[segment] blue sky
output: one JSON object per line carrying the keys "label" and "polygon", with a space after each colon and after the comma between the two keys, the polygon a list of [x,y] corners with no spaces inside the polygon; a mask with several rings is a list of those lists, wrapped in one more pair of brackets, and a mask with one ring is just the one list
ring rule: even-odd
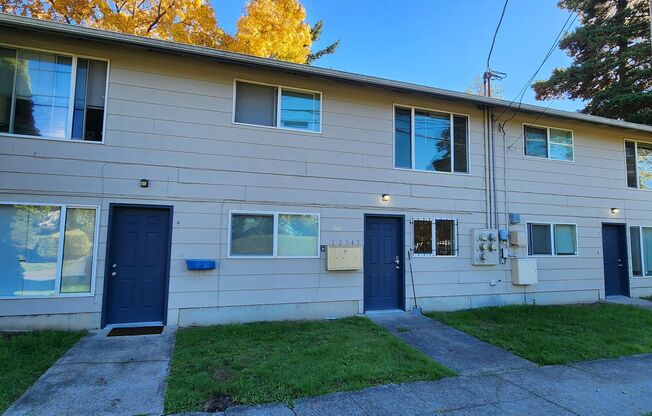
{"label": "blue sky", "polygon": [[[465,91],[472,83],[474,78],[484,71],[492,37],[503,5],[503,0],[315,0],[302,0],[311,23],[323,18],[326,27],[318,47],[341,38],[341,45],[336,54],[319,59],[314,65],[324,67],[461,91]],[[503,98],[512,100],[536,70],[564,24],[569,13],[557,7],[556,0],[510,0],[496,43],[491,61],[492,68],[507,73],[507,78],[501,82],[504,88]],[[235,30],[235,24],[243,9],[246,0],[212,0],[220,26],[232,34]],[[563,51],[556,49],[535,79],[546,79],[554,68],[568,66],[571,60]],[[584,107],[580,101],[556,100],[549,107],[572,111]],[[547,106],[549,102],[536,101],[529,87],[523,102]]]}

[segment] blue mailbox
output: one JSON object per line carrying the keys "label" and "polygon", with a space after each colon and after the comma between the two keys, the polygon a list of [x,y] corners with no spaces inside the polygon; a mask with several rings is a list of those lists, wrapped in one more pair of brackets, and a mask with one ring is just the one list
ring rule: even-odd
{"label": "blue mailbox", "polygon": [[212,270],[216,268],[217,263],[215,260],[205,259],[186,259],[187,270]]}

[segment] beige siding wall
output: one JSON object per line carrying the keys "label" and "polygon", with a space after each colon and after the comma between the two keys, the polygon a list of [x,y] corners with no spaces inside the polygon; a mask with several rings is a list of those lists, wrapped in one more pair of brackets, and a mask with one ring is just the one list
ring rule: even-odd
{"label": "beige siding wall", "polygon": [[[0,32],[5,43],[104,57],[111,59],[106,138],[103,144],[0,137],[0,201],[82,203],[102,206],[95,295],[91,297],[0,300],[0,326],[98,327],[100,321],[109,204],[114,202],[174,205],[168,323],[187,325],[265,319],[315,318],[363,312],[363,272],[326,272],[324,256],[320,259],[231,259],[227,257],[229,210],[312,212],[321,214],[321,244],[363,241],[364,213],[400,214],[406,217],[406,250],[411,245],[411,217],[451,217],[459,220],[459,256],[448,258],[414,258],[413,265],[417,296],[424,307],[448,309],[527,301],[537,303],[594,301],[604,296],[600,223],[611,221],[652,226],[652,193],[626,189],[623,149],[623,137],[652,140],[623,131],[558,120],[539,119],[536,123],[574,129],[576,162],[557,162],[523,157],[522,123],[535,117],[516,118],[506,127],[507,169],[503,160],[502,135],[496,134],[498,202],[502,227],[505,211],[504,174],[509,188],[507,212],[521,212],[523,223],[512,228],[524,230],[525,221],[540,220],[578,223],[579,257],[540,259],[540,283],[526,289],[511,284],[509,264],[490,267],[471,267],[470,229],[485,227],[485,171],[482,111],[470,105],[343,84],[128,49],[53,38],[45,40],[27,34]],[[398,103],[470,115],[470,175],[393,170],[393,105]],[[235,77],[321,91],[323,95],[322,134],[314,134],[232,124],[233,82]],[[185,258],[214,258],[221,262],[217,270],[204,272],[186,271]],[[652,279],[631,279],[632,294],[652,294]],[[138,187],[139,178],[150,178],[150,188]],[[617,217],[609,213],[611,207],[622,208]],[[379,197],[386,192],[392,197],[386,204]]]}

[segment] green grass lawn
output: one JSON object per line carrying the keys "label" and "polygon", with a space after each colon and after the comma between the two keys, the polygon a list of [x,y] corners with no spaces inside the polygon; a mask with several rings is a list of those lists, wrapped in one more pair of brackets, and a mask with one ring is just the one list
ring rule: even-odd
{"label": "green grass lawn", "polygon": [[[178,332],[166,397],[166,413],[202,410],[207,403],[215,403],[226,396],[234,403],[249,404],[282,401],[291,403],[293,399],[339,391],[352,390],[374,385],[419,380],[433,380],[455,374],[405,344],[385,330],[365,318],[360,317],[329,321],[269,322],[185,329]],[[208,405],[212,411],[225,405]]]}
{"label": "green grass lawn", "polygon": [[84,336],[86,332],[42,331],[37,332],[19,333],[0,333],[0,415],[17,399],[58,359],[73,345]]}
{"label": "green grass lawn", "polygon": [[652,312],[631,306],[598,303],[589,305],[543,306],[512,306],[475,309],[453,312],[430,312],[428,316],[510,351],[529,360],[543,365],[564,363],[652,352]]}

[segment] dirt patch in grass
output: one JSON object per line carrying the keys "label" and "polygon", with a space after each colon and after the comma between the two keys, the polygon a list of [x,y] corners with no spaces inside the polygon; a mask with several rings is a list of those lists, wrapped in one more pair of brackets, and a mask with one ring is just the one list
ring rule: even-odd
{"label": "dirt patch in grass", "polygon": [[380,384],[439,379],[454,373],[424,356],[366,318],[349,318],[333,321],[271,322],[186,329],[178,331],[166,398],[166,412],[171,413],[209,409],[218,410],[232,404],[251,404],[280,401],[290,403],[297,398],[357,389]]}

